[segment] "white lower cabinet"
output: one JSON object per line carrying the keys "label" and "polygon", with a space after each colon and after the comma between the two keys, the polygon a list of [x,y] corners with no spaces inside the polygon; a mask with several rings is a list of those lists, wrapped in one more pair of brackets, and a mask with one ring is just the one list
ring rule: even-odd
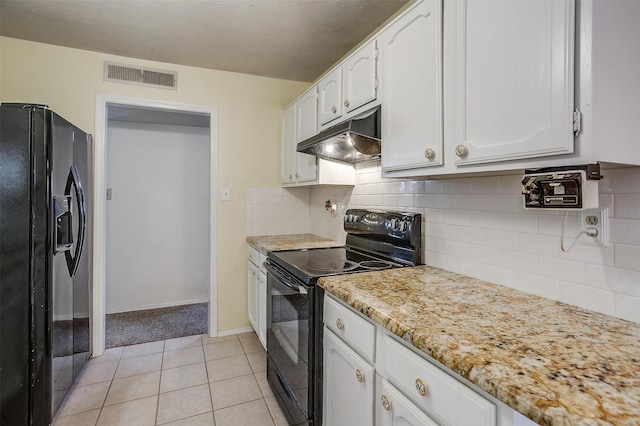
{"label": "white lower cabinet", "polygon": [[248,315],[249,321],[256,333],[262,345],[266,348],[266,290],[266,271],[263,266],[266,256],[251,246],[249,246],[248,279]]}
{"label": "white lower cabinet", "polygon": [[420,408],[407,398],[397,389],[391,384],[380,376],[376,374],[376,398],[377,402],[376,411],[376,425],[383,426],[439,426],[436,422],[424,413]]}
{"label": "white lower cabinet", "polygon": [[[512,426],[515,411],[500,402],[495,403],[450,374],[383,328],[326,293],[324,298],[323,393],[323,422],[325,426],[347,425],[410,426],[433,426],[437,425],[456,426]],[[370,333],[367,327],[375,327],[376,333]],[[372,355],[369,349],[372,345],[376,348]]]}
{"label": "white lower cabinet", "polygon": [[324,334],[323,357],[324,361],[323,382],[324,386],[323,393],[323,425],[328,426],[369,426],[373,424],[373,410],[375,374],[373,366],[367,362],[338,337],[324,326]]}

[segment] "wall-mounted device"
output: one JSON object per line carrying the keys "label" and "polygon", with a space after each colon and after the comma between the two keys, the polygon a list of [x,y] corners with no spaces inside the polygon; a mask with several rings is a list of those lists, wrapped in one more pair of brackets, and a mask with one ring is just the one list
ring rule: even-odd
{"label": "wall-mounted device", "polygon": [[524,204],[524,209],[558,209],[562,210],[571,209],[575,210],[598,209],[598,182],[601,178],[599,164],[590,164],[582,166],[573,166],[526,170],[522,180]]}

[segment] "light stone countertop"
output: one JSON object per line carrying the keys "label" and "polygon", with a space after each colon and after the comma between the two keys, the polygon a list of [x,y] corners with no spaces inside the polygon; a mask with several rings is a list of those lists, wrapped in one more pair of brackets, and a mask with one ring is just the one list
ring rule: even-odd
{"label": "light stone countertop", "polygon": [[339,247],[344,246],[341,243],[312,234],[292,234],[290,235],[253,236],[247,236],[246,241],[257,249],[264,253],[271,251],[292,250],[312,248]]}
{"label": "light stone countertop", "polygon": [[509,406],[542,425],[640,425],[640,325],[458,274],[427,266],[419,266],[383,271],[352,274],[320,278],[319,285],[346,303]]}

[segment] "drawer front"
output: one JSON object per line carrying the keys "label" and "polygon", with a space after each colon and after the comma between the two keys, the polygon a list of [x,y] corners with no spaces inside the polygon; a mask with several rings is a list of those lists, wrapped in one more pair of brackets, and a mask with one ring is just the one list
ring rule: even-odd
{"label": "drawer front", "polygon": [[361,317],[353,311],[338,302],[325,294],[324,303],[324,324],[350,346],[358,353],[369,362],[373,362],[375,347],[375,338],[376,328],[374,324]]}
{"label": "drawer front", "polygon": [[249,251],[248,253],[249,261],[253,263],[254,265],[259,266],[259,261],[260,253],[258,250],[251,246],[249,246]]}
{"label": "drawer front", "polygon": [[496,408],[494,404],[444,372],[382,331],[378,337],[377,360],[376,365],[380,373],[384,377],[430,415],[443,424],[456,425],[465,425],[470,424],[482,426],[496,426]]}

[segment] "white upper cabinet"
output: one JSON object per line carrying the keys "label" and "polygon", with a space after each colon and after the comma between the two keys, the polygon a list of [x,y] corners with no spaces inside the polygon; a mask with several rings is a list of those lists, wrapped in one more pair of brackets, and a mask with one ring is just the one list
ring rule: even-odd
{"label": "white upper cabinet", "polygon": [[441,165],[443,160],[442,63],[442,0],[425,0],[418,3],[383,32],[381,39],[381,57],[383,65],[382,80],[382,165],[384,171],[411,169]]}
{"label": "white upper cabinet", "polygon": [[343,105],[345,113],[349,113],[359,107],[376,99],[377,90],[376,67],[377,53],[376,40],[371,40],[345,61],[342,67],[343,89]]}
{"label": "white upper cabinet", "polygon": [[574,62],[575,6],[573,0],[542,1],[538,0],[462,0],[455,3],[455,134],[447,136],[446,145],[447,160],[459,165],[484,163],[570,153],[574,150],[573,116],[574,106]]}
{"label": "white upper cabinet", "polygon": [[377,54],[376,39],[370,41],[346,59],[342,65],[335,68],[319,81],[317,85],[318,91],[318,125],[328,127],[337,123],[338,119],[346,115],[377,98]]}
{"label": "white upper cabinet", "polygon": [[[296,151],[297,143],[317,134],[317,95],[316,88],[313,87],[300,97],[296,102],[297,136],[294,151]],[[312,155],[295,152],[296,160],[295,178],[296,182],[305,182],[315,180],[317,176],[316,157]]]}
{"label": "white upper cabinet", "polygon": [[328,74],[321,80],[317,84],[318,92],[318,124],[321,126],[333,121],[342,116],[342,75],[341,68],[339,67]]}
{"label": "white upper cabinet", "polygon": [[282,111],[281,125],[282,133],[281,169],[281,183],[286,184],[295,183],[295,157],[297,140],[296,133],[296,111],[295,104],[293,104]]}

